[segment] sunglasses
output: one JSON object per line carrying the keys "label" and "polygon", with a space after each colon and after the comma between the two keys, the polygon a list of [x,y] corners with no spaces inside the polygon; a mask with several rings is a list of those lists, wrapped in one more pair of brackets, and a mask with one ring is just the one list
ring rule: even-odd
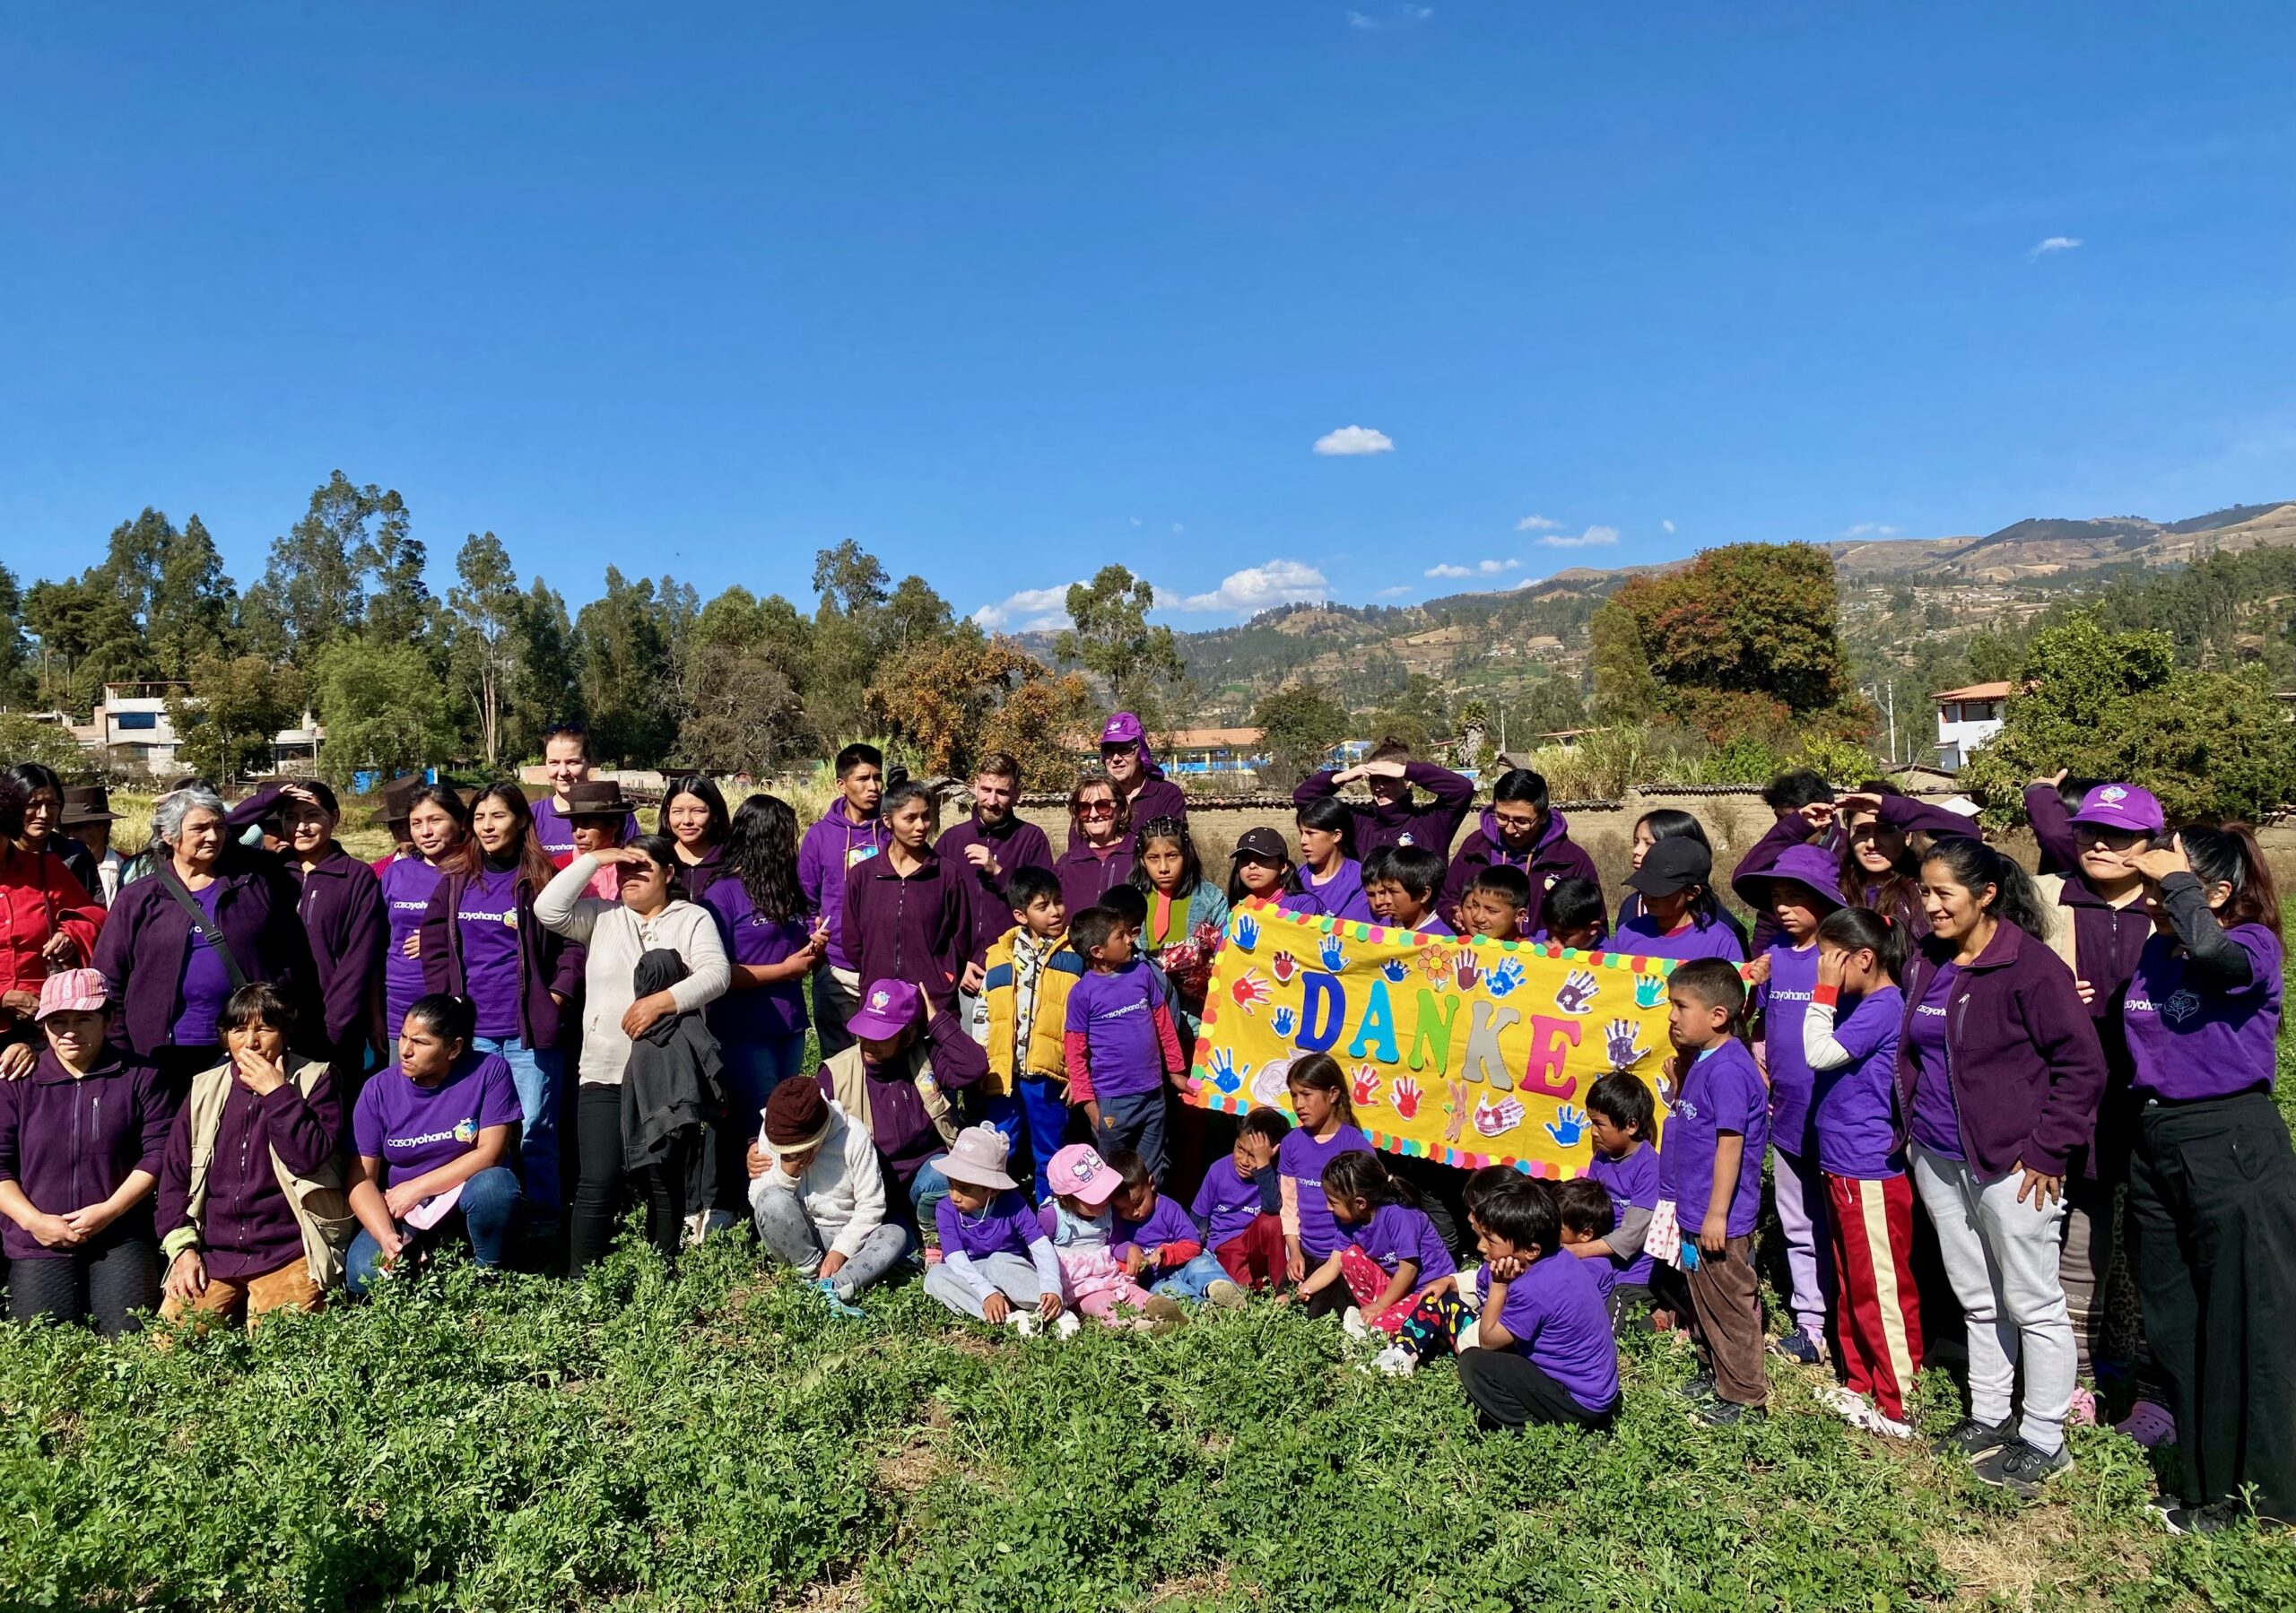
{"label": "sunglasses", "polygon": [[1079,816],[1089,819],[1111,818],[1116,814],[1117,808],[1113,802],[1087,802],[1079,807]]}

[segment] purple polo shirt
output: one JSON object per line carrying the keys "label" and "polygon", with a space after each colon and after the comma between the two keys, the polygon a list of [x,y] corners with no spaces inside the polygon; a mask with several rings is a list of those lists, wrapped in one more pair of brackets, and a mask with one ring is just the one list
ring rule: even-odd
{"label": "purple polo shirt", "polygon": [[406,940],[419,930],[430,898],[444,878],[441,871],[419,856],[396,860],[386,868],[381,877],[388,930],[385,964],[386,1037],[395,1044],[409,1007],[425,993],[422,960],[404,955]]}
{"label": "purple polo shirt", "polygon": [[409,1079],[396,1062],[375,1075],[361,1089],[353,1109],[352,1133],[357,1154],[379,1161],[379,1185],[413,1179],[462,1158],[475,1147],[481,1132],[495,1125],[520,1125],[522,1112],[509,1065],[499,1054],[465,1054],[437,1086],[424,1087]]}
{"label": "purple polo shirt", "polygon": [[[137,1169],[160,1175],[176,1107],[151,1064],[109,1048],[98,1067],[75,1079],[52,1051],[41,1051],[31,1071],[17,1080],[0,1081],[0,1181],[13,1182],[36,1208],[46,1214],[65,1214],[104,1201]],[[0,1217],[0,1247],[13,1262],[68,1258],[74,1251],[48,1248],[11,1219]],[[99,1245],[152,1233],[153,1200],[148,1193],[100,1236]]]}
{"label": "purple polo shirt", "polygon": [[1712,957],[1735,965],[1744,961],[1744,950],[1737,934],[1718,918],[1702,928],[1687,917],[1674,932],[1661,932],[1651,919],[1638,912],[1622,922],[1603,950],[1631,955],[1684,961]]}
{"label": "purple polo shirt", "polygon": [[1714,1166],[1719,1133],[1739,1132],[1744,1142],[1740,1166],[1726,1224],[1726,1236],[1750,1236],[1759,1215],[1762,1158],[1769,1142],[1768,1101],[1759,1068],[1745,1045],[1733,1037],[1707,1051],[1692,1063],[1674,1101],[1663,1131],[1661,1163],[1665,1179],[1672,1187],[1683,1237],[1694,1240],[1706,1218],[1712,1194]]}
{"label": "purple polo shirt", "polygon": [[[571,820],[561,811],[552,793],[532,804],[533,833],[554,864],[562,868],[576,854]],[[627,845],[640,836],[641,830],[635,812],[628,812],[618,844]]]}
{"label": "purple polo shirt", "polygon": [[[778,921],[758,915],[743,881],[731,876],[718,879],[707,888],[700,903],[715,918],[731,963],[761,967],[783,962],[805,945],[811,929],[804,915]],[[726,993],[709,1006],[706,1016],[713,1034],[726,1045],[755,1045],[804,1036],[808,1024],[803,976],[762,986]]]}
{"label": "purple polo shirt", "polygon": [[1213,1251],[1243,1235],[1262,1211],[1263,1200],[1257,1177],[1246,1178],[1238,1172],[1231,1154],[1220,1157],[1206,1171],[1189,1208],[1193,1218],[1205,1226],[1205,1243]]}
{"label": "purple polo shirt", "polygon": [[1112,1244],[1120,1259],[1128,1246],[1138,1246],[1152,1257],[1157,1250],[1169,1244],[1197,1244],[1202,1239],[1187,1211],[1175,1197],[1160,1192],[1146,1216],[1136,1222],[1118,1215],[1113,1221]]}
{"label": "purple polo shirt", "polygon": [[1318,1141],[1302,1127],[1294,1127],[1279,1146],[1276,1165],[1280,1176],[1294,1183],[1300,1245],[1311,1264],[1324,1261],[1346,1242],[1330,1210],[1322,1189],[1322,1173],[1332,1158],[1339,1154],[1354,1150],[1373,1151],[1368,1138],[1352,1124],[1343,1124],[1330,1138]]}
{"label": "purple polo shirt", "polygon": [[517,871],[514,868],[498,871],[484,869],[465,884],[454,918],[460,926],[465,984],[477,1010],[476,1032],[483,1037],[507,1039],[519,1037],[520,939],[517,925]]}
{"label": "purple polo shirt", "polygon": [[1019,1193],[1000,1191],[984,1212],[976,1218],[961,1212],[952,1199],[943,1198],[935,1207],[935,1220],[943,1252],[961,1253],[977,1260],[1002,1252],[1030,1259],[1030,1244],[1045,1240],[1046,1235],[1034,1209]]}
{"label": "purple polo shirt", "polygon": [[1960,972],[1958,964],[1949,962],[1941,966],[1911,1017],[1908,1050],[1914,1068],[1914,1095],[1909,1131],[1912,1140],[1931,1152],[1953,1160],[1965,1160],[1957,1102],[1949,1081],[1948,1005]]}
{"label": "purple polo shirt", "polygon": [[[1596,1263],[1559,1251],[1539,1259],[1509,1284],[1497,1318],[1513,1339],[1511,1348],[1552,1377],[1584,1410],[1597,1414],[1615,1405],[1620,1392],[1616,1344],[1599,1281],[1590,1267]],[[1486,1300],[1491,1288],[1488,1263],[1478,1270],[1476,1286]]]}
{"label": "purple polo shirt", "polygon": [[1816,984],[1819,950],[1813,941],[1797,950],[1781,937],[1766,952],[1772,965],[1770,978],[1755,990],[1756,1008],[1763,1018],[1772,1146],[1798,1159],[1815,1143],[1809,1127],[1815,1078],[1804,1051],[1802,1021]]}
{"label": "purple polo shirt", "polygon": [[[228,969],[221,954],[209,945],[204,932],[196,925],[190,930],[178,992],[179,1009],[169,1034],[169,1043],[178,1047],[215,1046],[220,1043],[220,1016],[232,989]],[[213,880],[203,889],[191,894],[211,928],[217,928],[218,902],[223,887],[221,880]]]}
{"label": "purple polo shirt", "polygon": [[1895,1066],[1903,1015],[1903,997],[1897,987],[1888,984],[1858,999],[1846,1015],[1837,1011],[1833,1039],[1852,1054],[1849,1063],[1814,1073],[1813,1123],[1820,1168],[1828,1174],[1861,1180],[1883,1180],[1904,1174],[1895,1123]]}
{"label": "purple polo shirt", "polygon": [[2233,925],[2226,933],[2250,958],[2251,982],[2234,993],[2187,977],[2187,958],[2173,934],[2155,934],[2146,942],[2124,1003],[2124,1020],[2133,1067],[2132,1088],[2170,1100],[2218,1097],[2272,1083],[2283,995],[2282,944],[2259,924]]}
{"label": "purple polo shirt", "polygon": [[1155,972],[1136,957],[1109,975],[1091,968],[1076,980],[1066,1000],[1065,1034],[1085,1036],[1092,1093],[1097,1100],[1157,1092],[1165,1080],[1162,1045],[1154,1024],[1153,1009],[1166,1001]]}
{"label": "purple polo shirt", "polygon": [[[1602,1185],[1611,1199],[1614,1213],[1622,1220],[1626,1209],[1655,1210],[1661,1196],[1658,1152],[1648,1143],[1638,1140],[1629,1153],[1615,1160],[1596,1150],[1586,1175]],[[1640,1252],[1616,1270],[1616,1280],[1624,1284],[1648,1286],[1654,1268],[1654,1258],[1646,1252]]]}
{"label": "purple polo shirt", "polygon": [[1417,1282],[1422,1284],[1456,1272],[1456,1263],[1426,1213],[1410,1206],[1391,1203],[1377,1206],[1369,1219],[1359,1225],[1335,1224],[1352,1244],[1392,1278],[1406,1260],[1417,1264]]}
{"label": "purple polo shirt", "polygon": [[1293,912],[1309,915],[1330,915],[1336,919],[1375,924],[1362,885],[1361,864],[1353,859],[1343,857],[1334,872],[1320,881],[1303,863],[1297,872],[1298,891],[1283,898],[1281,904]]}

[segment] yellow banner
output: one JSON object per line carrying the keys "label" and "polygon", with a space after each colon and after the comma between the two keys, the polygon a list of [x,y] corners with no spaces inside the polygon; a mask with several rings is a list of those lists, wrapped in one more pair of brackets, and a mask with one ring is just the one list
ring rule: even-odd
{"label": "yellow banner", "polygon": [[1633,1070],[1657,1096],[1667,1045],[1665,981],[1674,961],[1518,941],[1451,939],[1292,913],[1263,900],[1247,900],[1235,910],[1212,976],[1194,1068],[1200,1106],[1239,1114],[1261,1103],[1291,1112],[1283,1077],[1296,1056],[1319,1051],[1337,1059],[1349,1080],[1356,1123],[1382,1149],[1469,1168],[1500,1163],[1544,1178],[1569,1178],[1587,1170],[1593,1146],[1582,1099],[1594,1080],[1613,1069]]}

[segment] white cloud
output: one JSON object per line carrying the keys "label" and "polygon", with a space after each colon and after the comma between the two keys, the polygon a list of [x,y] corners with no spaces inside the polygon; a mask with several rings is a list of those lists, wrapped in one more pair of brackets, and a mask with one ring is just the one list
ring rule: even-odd
{"label": "white cloud", "polygon": [[2028,255],[2029,260],[2036,260],[2040,256],[2078,248],[2083,244],[2082,238],[2066,236],[2052,236],[2042,240],[2031,248]]}
{"label": "white cloud", "polygon": [[1676,530],[1675,524],[1670,519],[1661,521],[1662,530],[1670,534],[1674,533]]}
{"label": "white cloud", "polygon": [[1137,528],[1143,525],[1143,522],[1141,518],[1136,516],[1133,516],[1128,518],[1132,527]]}
{"label": "white cloud", "polygon": [[1315,441],[1313,450],[1317,455],[1327,456],[1352,456],[1373,455],[1393,451],[1395,446],[1392,439],[1382,431],[1356,425],[1350,425],[1327,433]]}
{"label": "white cloud", "polygon": [[[1235,612],[1247,614],[1284,603],[1328,598],[1331,592],[1326,579],[1318,568],[1300,561],[1278,559],[1228,575],[1214,591],[1182,598],[1172,607],[1187,612]],[[1167,603],[1160,590],[1159,605]]]}
{"label": "white cloud", "polygon": [[1860,523],[1847,528],[1842,535],[1847,539],[1869,538],[1880,539],[1894,536],[1900,531],[1895,526],[1875,523]]}
{"label": "white cloud", "polygon": [[1433,15],[1433,8],[1430,6],[1405,3],[1403,7],[1403,14],[1408,19],[1414,21],[1422,21]]}
{"label": "white cloud", "polygon": [[1378,590],[1377,596],[1382,598],[1401,596],[1416,591],[1412,585],[1398,585]]}
{"label": "white cloud", "polygon": [[1554,534],[1544,536],[1535,541],[1542,545],[1555,548],[1577,548],[1614,545],[1620,538],[1617,529],[1603,525],[1590,525],[1579,535]]}
{"label": "white cloud", "polygon": [[996,603],[982,606],[971,614],[970,620],[987,631],[1030,631],[1064,629],[1071,625],[1065,603],[1069,585],[1064,584],[1047,588],[1019,591]]}
{"label": "white cloud", "polygon": [[1427,570],[1424,575],[1430,577],[1461,578],[1476,576],[1491,577],[1520,568],[1521,561],[1509,558],[1505,559],[1487,559],[1476,562],[1473,567],[1453,564],[1440,564]]}
{"label": "white cloud", "polygon": [[1514,529],[1519,532],[1549,531],[1557,529],[1561,524],[1539,515],[1534,514],[1524,517],[1517,522]]}
{"label": "white cloud", "polygon": [[1348,24],[1352,29],[1367,31],[1377,30],[1379,26],[1378,22],[1368,15],[1361,12],[1351,10],[1345,13]]}

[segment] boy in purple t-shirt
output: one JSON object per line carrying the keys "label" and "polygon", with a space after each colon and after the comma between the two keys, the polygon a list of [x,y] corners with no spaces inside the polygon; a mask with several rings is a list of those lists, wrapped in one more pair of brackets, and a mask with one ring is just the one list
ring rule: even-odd
{"label": "boy in purple t-shirt", "polygon": [[1541,1423],[1604,1430],[1613,1421],[1621,1399],[1616,1340],[1590,1263],[1563,1252],[1558,1195],[1549,1184],[1526,1178],[1498,1185],[1483,1198],[1474,1215],[1485,1262],[1475,1278],[1483,1296],[1477,1323],[1477,1347],[1458,1356],[1460,1383],[1486,1427],[1515,1427]]}
{"label": "boy in purple t-shirt", "polygon": [[1598,1079],[1588,1089],[1585,1106],[1593,1147],[1586,1178],[1601,1185],[1612,1201],[1613,1227],[1591,1244],[1571,1247],[1571,1253],[1610,1267],[1615,1311],[1652,1303],[1656,1264],[1644,1244],[1660,1195],[1659,1156],[1648,1140],[1656,1132],[1655,1104],[1649,1088],[1631,1071],[1613,1071]]}
{"label": "boy in purple t-shirt", "polygon": [[1684,1271],[1705,1372],[1692,1385],[1701,1421],[1720,1427],[1763,1414],[1767,1397],[1762,1318],[1751,1249],[1759,1207],[1761,1158],[1769,1140],[1768,1096],[1752,1054],[1733,1034],[1746,997],[1737,968],[1721,959],[1701,958],[1681,964],[1669,977],[1669,1035],[1675,1050],[1673,1103],[1662,1136],[1660,1167],[1665,1200],[1653,1225],[1679,1227],[1677,1262]]}
{"label": "boy in purple t-shirt", "polygon": [[1082,1106],[1103,1158],[1124,1148],[1138,1153],[1159,1181],[1165,1168],[1165,1081],[1186,1092],[1185,1066],[1169,1000],[1154,971],[1135,958],[1133,931],[1121,917],[1106,907],[1092,907],[1072,918],[1071,943],[1090,966],[1069,992],[1065,1006],[1065,1041],[1071,1104]]}

